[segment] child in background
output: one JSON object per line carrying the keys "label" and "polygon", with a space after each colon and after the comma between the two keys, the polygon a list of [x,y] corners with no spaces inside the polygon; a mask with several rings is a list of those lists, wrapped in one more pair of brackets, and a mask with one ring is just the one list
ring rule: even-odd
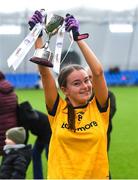
{"label": "child in background", "polygon": [[0,167],[0,179],[25,179],[27,169],[29,164],[31,160],[32,152],[31,145],[26,145],[24,144],[26,137],[26,133],[24,128],[22,127],[14,127],[16,128],[12,128],[6,131],[6,137],[4,149],[5,155],[3,156],[2,163]]}

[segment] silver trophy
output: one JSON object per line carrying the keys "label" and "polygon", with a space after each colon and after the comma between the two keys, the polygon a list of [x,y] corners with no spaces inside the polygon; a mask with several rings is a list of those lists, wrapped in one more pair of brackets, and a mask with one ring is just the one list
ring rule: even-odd
{"label": "silver trophy", "polygon": [[45,19],[44,29],[48,37],[48,39],[47,39],[45,44],[43,48],[39,49],[36,49],[34,54],[32,58],[30,60],[31,62],[41,65],[51,67],[53,67],[52,61],[54,56],[49,47],[50,40],[52,36],[53,36],[58,32],[59,28],[63,25],[64,19],[64,18],[58,15],[53,14],[48,23],[46,25],[46,21]]}

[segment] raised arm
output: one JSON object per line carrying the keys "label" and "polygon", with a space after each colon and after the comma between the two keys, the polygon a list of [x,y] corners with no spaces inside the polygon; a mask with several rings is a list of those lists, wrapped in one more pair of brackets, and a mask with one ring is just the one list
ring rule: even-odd
{"label": "raised arm", "polygon": [[[53,76],[50,68],[39,65],[38,66],[38,67],[41,77],[44,90],[45,99],[48,110],[51,111],[56,100],[58,92],[57,91],[56,83],[54,78]],[[38,38],[38,39],[35,44],[35,48],[41,48],[43,46],[42,39],[43,38]]]}
{"label": "raised arm", "polygon": [[[38,67],[41,77],[44,90],[45,99],[48,110],[51,111],[53,107],[57,97],[58,93],[55,80],[50,69],[50,68],[39,65],[38,66]],[[32,27],[37,23],[42,23],[42,16],[40,12],[41,11],[35,11],[35,12],[31,18],[30,19],[28,23],[31,27],[32,30]],[[43,48],[44,45],[42,37],[42,33],[40,33],[39,38],[36,40],[35,45],[35,49]]]}
{"label": "raised arm", "polygon": [[86,60],[86,61],[90,68],[92,72],[93,76],[93,82],[94,92],[96,97],[98,101],[102,108],[103,107],[104,107],[107,100],[108,94],[108,90],[105,79],[104,74],[104,72],[101,64],[97,57],[95,55],[87,44],[82,40],[77,42],[80,49],[82,53]]}
{"label": "raised arm", "polygon": [[84,57],[92,72],[93,76],[93,82],[94,92],[96,97],[98,101],[102,108],[103,107],[104,107],[106,103],[108,95],[108,90],[104,76],[104,73],[103,68],[100,62],[94,53],[83,39],[87,38],[89,36],[86,34],[80,34],[79,31],[79,24],[78,20],[76,20],[73,16],[67,15],[66,20],[65,18],[66,25],[65,23],[66,31],[70,32],[68,31],[72,30],[74,40],[76,41]]}

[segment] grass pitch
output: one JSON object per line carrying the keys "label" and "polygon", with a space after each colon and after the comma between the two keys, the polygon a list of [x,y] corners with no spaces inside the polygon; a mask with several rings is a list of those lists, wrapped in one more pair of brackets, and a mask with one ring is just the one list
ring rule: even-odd
{"label": "grass pitch", "polygon": [[115,93],[117,100],[116,98],[117,104],[117,111],[115,116],[113,119],[113,129],[111,137],[111,147],[109,152],[110,166],[112,177],[114,179],[138,179],[138,87],[119,87],[117,88],[111,88],[111,90]]}

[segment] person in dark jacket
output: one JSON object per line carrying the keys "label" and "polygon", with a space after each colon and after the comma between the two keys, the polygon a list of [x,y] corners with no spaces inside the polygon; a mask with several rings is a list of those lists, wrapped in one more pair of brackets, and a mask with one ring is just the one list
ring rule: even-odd
{"label": "person in dark jacket", "polygon": [[16,113],[17,105],[17,97],[15,91],[14,93],[14,88],[12,84],[8,81],[5,79],[5,75],[0,71],[0,155],[3,155],[3,147],[5,144],[5,133],[9,128],[16,127],[17,125],[17,117]]}
{"label": "person in dark jacket", "polygon": [[117,110],[116,102],[116,98],[114,93],[111,91],[107,92],[109,93],[110,103],[110,107],[109,122],[107,134],[108,139],[107,144],[107,148],[109,152],[111,137],[111,133],[113,128],[112,121],[113,118]]}
{"label": "person in dark jacket", "polygon": [[30,131],[34,136],[35,134],[36,138],[33,147],[32,157],[33,171],[33,175],[34,179],[44,179],[43,175],[42,158],[42,154],[44,150],[45,152],[46,159],[48,159],[48,153],[49,145],[51,134],[52,133],[51,130],[48,118],[46,114],[35,109],[32,106],[29,101],[25,101],[21,103],[18,108],[18,119],[19,121],[18,126],[23,126],[27,132]]}
{"label": "person in dark jacket", "polygon": [[22,127],[17,127],[13,128],[10,128],[10,129],[6,131],[6,139],[5,141],[6,145],[4,146],[4,150],[5,154],[3,157],[1,166],[0,167],[0,179],[25,179],[26,175],[26,172],[31,160],[32,152],[31,145],[25,145],[24,142],[26,137],[26,133],[24,128]]}

